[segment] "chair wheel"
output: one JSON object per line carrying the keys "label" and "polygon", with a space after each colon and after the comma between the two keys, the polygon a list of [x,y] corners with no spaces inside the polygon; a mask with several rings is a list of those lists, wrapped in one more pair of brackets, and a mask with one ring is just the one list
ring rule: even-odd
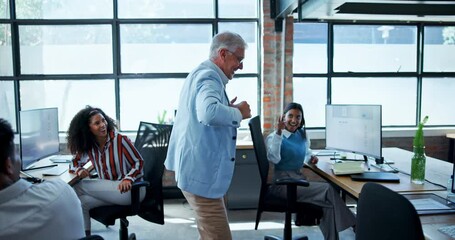
{"label": "chair wheel", "polygon": [[133,233],[129,235],[128,240],[136,240],[136,237],[134,233]]}

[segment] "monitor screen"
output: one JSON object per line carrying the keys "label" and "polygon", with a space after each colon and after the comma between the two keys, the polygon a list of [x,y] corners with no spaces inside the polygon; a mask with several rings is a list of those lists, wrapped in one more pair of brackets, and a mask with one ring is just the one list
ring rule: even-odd
{"label": "monitor screen", "polygon": [[326,105],[326,148],[359,154],[369,157],[374,157],[377,162],[382,162],[382,116],[381,105],[364,105],[342,104],[337,104],[333,105]]}
{"label": "monitor screen", "polygon": [[20,149],[22,163],[21,170],[27,170],[35,162],[43,158],[59,152],[58,117],[58,108],[44,108],[42,109],[37,109],[20,111],[20,123],[19,127],[20,141]]}

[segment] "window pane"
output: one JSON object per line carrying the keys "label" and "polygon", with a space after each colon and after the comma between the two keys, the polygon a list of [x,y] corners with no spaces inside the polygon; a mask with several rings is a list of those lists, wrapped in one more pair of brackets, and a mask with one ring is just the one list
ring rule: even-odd
{"label": "window pane", "polygon": [[306,127],[325,127],[325,106],[327,102],[327,78],[293,78],[293,82],[294,102],[302,104],[305,116],[305,121]]}
{"label": "window pane", "polygon": [[178,106],[180,92],[184,82],[184,79],[120,79],[120,104],[121,131],[136,131],[140,121],[146,121],[156,123],[158,123],[158,116],[162,114],[166,110],[165,121],[168,122],[173,122],[174,112]]}
{"label": "window pane", "polygon": [[235,32],[242,36],[242,38],[248,43],[248,47],[245,51],[245,59],[243,62],[243,69],[237,72],[240,73],[258,73],[258,58],[257,43],[258,45],[257,36],[257,32],[258,28],[256,22],[240,22],[242,23],[236,22],[220,22],[219,25],[219,32],[230,31]]}
{"label": "window pane", "polygon": [[112,34],[110,25],[59,25],[57,26],[19,26],[20,40],[20,50],[21,70],[22,74],[79,74],[102,73],[112,73]]}
{"label": "window pane", "polygon": [[403,72],[416,71],[417,41],[417,30],[415,26],[410,26],[366,25],[334,25],[334,72]]}
{"label": "window pane", "polygon": [[455,65],[453,64],[455,61],[455,26],[449,26],[441,27],[434,26],[430,27],[424,27],[424,56],[423,63],[424,71],[429,72],[455,72]]}
{"label": "window pane", "polygon": [[294,26],[294,49],[293,72],[296,73],[327,73],[327,33],[328,29],[326,23],[296,23]]}
{"label": "window pane", "polygon": [[16,10],[18,19],[68,19],[107,18],[113,18],[113,0],[76,0],[78,1],[70,0],[60,0],[56,1],[42,0],[16,0]]}
{"label": "window pane", "polygon": [[9,9],[9,0],[0,0],[0,19],[6,19],[10,18]]}
{"label": "window pane", "polygon": [[160,1],[152,0],[118,0],[119,18],[212,18],[214,15],[214,11],[213,0],[193,0],[189,1],[173,0]]}
{"label": "window pane", "polygon": [[332,104],[378,104],[382,105],[382,126],[405,125],[415,125],[416,121],[416,99],[417,80],[413,78],[332,78]]}
{"label": "window pane", "polygon": [[113,80],[88,79],[86,80],[47,80],[25,81],[20,81],[21,107],[24,110],[29,109],[51,107],[58,107],[59,115],[59,131],[63,132],[67,131],[70,122],[76,113],[87,105],[102,108],[111,118],[116,119],[115,102],[115,89]]}
{"label": "window pane", "polygon": [[[240,103],[242,101],[247,101],[250,106],[252,116],[258,115],[258,91],[259,87],[257,78],[237,78],[235,77],[227,83],[226,88],[226,92],[230,100],[237,97],[236,103]],[[248,129],[248,120],[242,120],[240,128],[244,129]]]}
{"label": "window pane", "polygon": [[190,72],[198,63],[208,59],[210,42],[212,37],[212,26],[208,24],[124,24],[120,26],[121,51],[122,73],[141,73]]}
{"label": "window pane", "polygon": [[15,106],[14,89],[14,85],[13,81],[0,81],[0,118],[3,118],[9,122],[12,126],[15,131],[16,129],[16,119],[15,110],[16,110]]}
{"label": "window pane", "polygon": [[[122,131],[136,131],[140,121],[158,122],[158,115],[166,111],[165,122],[173,122],[174,112],[178,107],[179,95],[185,79],[120,79],[121,124]],[[235,78],[226,85],[226,91],[228,96],[231,100],[237,96],[237,103],[244,101],[248,102],[252,111],[253,116],[258,114],[257,95],[257,78]],[[248,128],[247,121],[242,121],[241,128]],[[149,104],[151,103],[160,103],[158,104]]]}
{"label": "window pane", "polygon": [[255,0],[218,0],[219,14],[220,17],[225,18],[257,18],[257,11],[258,7],[257,5],[259,1]]}
{"label": "window pane", "polygon": [[12,76],[13,74],[12,55],[11,34],[11,29],[9,24],[0,24],[0,76]]}
{"label": "window pane", "polygon": [[429,118],[427,125],[455,125],[455,108],[452,106],[455,101],[455,95],[453,94],[455,91],[455,78],[424,78],[422,85],[422,109],[421,113],[422,117],[428,114]]}

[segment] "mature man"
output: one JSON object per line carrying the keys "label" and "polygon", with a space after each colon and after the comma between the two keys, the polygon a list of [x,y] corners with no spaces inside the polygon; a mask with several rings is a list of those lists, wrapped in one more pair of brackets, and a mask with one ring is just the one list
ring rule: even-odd
{"label": "mature man", "polygon": [[60,180],[45,181],[45,182],[33,184],[20,178],[20,159],[15,156],[14,139],[14,134],[10,125],[6,120],[0,118],[0,239],[57,239],[61,240],[68,239],[78,239],[85,236],[84,231],[81,205],[80,202],[71,186]]}
{"label": "mature man", "polygon": [[237,129],[240,125],[241,120],[251,117],[249,104],[243,101],[235,105],[236,97],[230,102],[224,88],[233,77],[236,70],[242,69],[244,56],[247,45],[240,35],[230,32],[224,32],[216,35],[212,40],[209,59],[203,62],[188,75],[180,94],[179,104],[170,140],[167,158],[165,164],[166,168],[175,172],[177,184],[195,212],[200,239],[218,239],[227,240],[232,238],[229,226],[223,198],[229,187],[233,175],[237,133]]}

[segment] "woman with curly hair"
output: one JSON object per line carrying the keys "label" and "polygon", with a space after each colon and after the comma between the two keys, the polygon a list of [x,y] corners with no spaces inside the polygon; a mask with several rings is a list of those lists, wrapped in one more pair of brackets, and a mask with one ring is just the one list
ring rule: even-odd
{"label": "woman with curly hair", "polygon": [[[75,156],[72,162],[71,171],[83,180],[76,184],[74,188],[81,202],[83,214],[86,236],[90,235],[91,226],[90,221],[89,210],[96,207],[107,205],[129,205],[131,202],[131,194],[123,194],[130,191],[133,182],[141,179],[143,175],[143,159],[129,138],[117,132],[117,127],[113,119],[106,115],[101,109],[87,106],[75,115],[70,124],[67,135],[68,150]],[[90,175],[87,169],[82,167],[90,160],[98,174],[98,178],[93,179],[87,178]],[[145,189],[141,189],[141,201],[145,196]]]}

